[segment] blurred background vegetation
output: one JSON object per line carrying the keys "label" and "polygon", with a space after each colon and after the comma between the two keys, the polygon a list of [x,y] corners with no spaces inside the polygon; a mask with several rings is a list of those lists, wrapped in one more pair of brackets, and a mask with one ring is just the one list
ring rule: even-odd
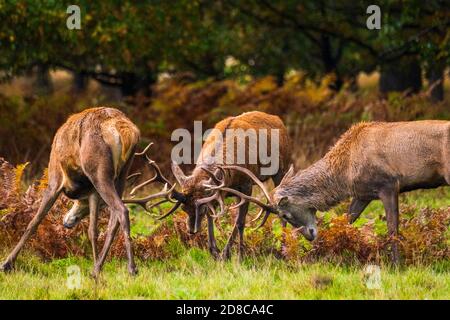
{"label": "blurred background vegetation", "polygon": [[449,118],[447,70],[450,60],[450,4],[444,0],[376,1],[381,10],[381,30],[369,30],[366,26],[368,1],[289,0],[283,1],[250,0],[246,1],[228,0],[208,1],[200,0],[154,1],[77,1],[81,11],[81,30],[69,30],[66,26],[68,4],[60,1],[34,1],[0,0],[0,137],[0,155],[15,163],[32,162],[31,173],[36,174],[46,165],[52,137],[67,115],[93,105],[108,104],[122,109],[140,126],[145,140],[157,141],[159,153],[154,156],[161,162],[167,162],[170,149],[170,133],[177,127],[192,128],[194,119],[206,121],[205,129],[226,116],[257,109],[280,115],[287,124],[295,143],[294,162],[302,167],[321,156],[340,134],[354,122],[362,120],[395,120],[429,118]]}

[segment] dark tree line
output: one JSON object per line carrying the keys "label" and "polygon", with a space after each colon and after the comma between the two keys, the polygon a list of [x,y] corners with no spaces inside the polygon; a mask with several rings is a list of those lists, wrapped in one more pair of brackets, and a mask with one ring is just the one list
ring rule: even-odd
{"label": "dark tree line", "polygon": [[[52,87],[46,74],[53,68],[62,68],[75,73],[75,90],[82,90],[90,77],[105,85],[119,87],[125,95],[132,95],[139,91],[149,95],[151,86],[162,72],[171,74],[187,72],[197,79],[239,77],[244,74],[257,76],[269,74],[275,76],[279,85],[283,84],[285,74],[292,69],[303,69],[311,79],[319,79],[327,74],[334,74],[333,88],[339,90],[346,81],[354,82],[358,72],[380,70],[380,92],[397,91],[418,92],[422,87],[423,75],[433,84],[432,99],[443,100],[442,78],[450,60],[450,4],[446,0],[376,1],[381,10],[381,30],[370,30],[366,27],[367,9],[372,1],[292,0],[279,1],[259,0],[221,0],[217,1],[195,0],[161,1],[79,1],[82,21],[80,30],[69,30],[66,26],[66,3],[58,1],[24,1],[0,0],[0,77],[6,79],[32,71],[38,73],[38,83],[43,89]],[[235,63],[227,63],[232,56]]]}

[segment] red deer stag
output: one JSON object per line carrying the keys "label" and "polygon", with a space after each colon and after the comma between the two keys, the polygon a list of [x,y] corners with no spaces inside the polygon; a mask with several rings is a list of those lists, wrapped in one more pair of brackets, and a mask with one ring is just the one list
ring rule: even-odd
{"label": "red deer stag", "polygon": [[[227,174],[217,166],[224,163],[239,163],[255,175],[262,181],[272,179],[275,185],[279,184],[287,169],[290,158],[290,148],[287,130],[279,117],[260,112],[248,112],[238,116],[225,119],[216,124],[215,129],[207,138],[197,159],[196,166],[190,176],[186,176],[177,164],[172,163],[172,171],[183,192],[176,192],[166,178],[165,180],[173,192],[171,196],[176,203],[175,208],[164,215],[166,217],[175,211],[180,204],[188,216],[187,220],[188,232],[195,235],[200,229],[201,223],[206,214],[208,225],[208,243],[211,254],[215,257],[219,256],[214,234],[214,226],[213,219],[225,213],[224,197],[228,195],[237,196],[243,194],[251,196],[253,181],[240,172],[231,172]],[[239,233],[239,256],[242,258],[245,221],[248,209],[248,204],[234,206],[240,208],[231,234],[223,251],[222,258],[227,259],[231,256],[231,250],[235,237]],[[264,158],[266,150],[262,150],[261,146],[272,151],[271,157],[275,157],[279,167],[273,172],[264,174],[263,168],[269,163]],[[148,199],[132,200],[146,208]],[[212,189],[220,186],[229,188],[225,191]],[[220,204],[220,212],[216,213],[217,204]],[[243,153],[243,158],[239,157],[239,148]],[[166,197],[165,201],[172,200]],[[149,159],[154,167],[156,165]],[[141,185],[147,185],[146,181]],[[252,157],[254,161],[249,161]]]}
{"label": "red deer stag", "polygon": [[[99,274],[119,225],[121,226],[124,238],[128,261],[128,270],[130,274],[136,274],[137,270],[135,265],[130,234],[130,225],[128,211],[121,199],[126,180],[126,176],[134,155],[134,151],[140,136],[139,130],[123,113],[116,109],[100,107],[85,110],[77,114],[72,115],[58,130],[53,141],[48,168],[48,185],[37,213],[28,226],[19,242],[0,268],[4,271],[8,271],[12,269],[17,256],[26,242],[35,232],[40,223],[49,211],[61,192],[71,199],[75,200],[74,205],[64,218],[64,225],[69,228],[74,226],[85,216],[89,214],[90,222],[88,234],[92,245],[94,260],[94,277]],[[97,220],[99,206],[106,205],[110,208],[111,212],[105,244],[99,257],[97,253]]]}
{"label": "red deer stag", "polygon": [[[300,230],[309,241],[315,239],[317,234],[315,211],[325,211],[348,198],[353,198],[349,208],[349,217],[351,224],[355,221],[372,200],[380,199],[384,205],[392,248],[392,260],[395,265],[399,263],[398,235],[399,217],[398,197],[399,193],[420,189],[434,188],[450,184],[450,122],[433,120],[385,123],[377,122],[356,124],[343,134],[337,143],[323,158],[306,169],[295,174],[291,168],[278,187],[273,190],[268,204],[261,204],[266,211],[266,217],[271,211]],[[249,197],[246,201],[261,202],[257,199]]]}
{"label": "red deer stag", "polygon": [[[256,111],[242,114],[236,117],[229,117],[217,123],[213,131],[207,138],[203,146],[194,169],[190,176],[185,176],[178,164],[172,163],[172,172],[182,188],[182,192],[176,191],[174,186],[162,174],[156,163],[146,156],[149,164],[154,168],[157,173],[154,178],[144,182],[133,189],[130,194],[156,180],[166,184],[160,195],[164,200],[151,204],[150,200],[155,198],[154,195],[140,199],[131,199],[124,202],[138,204],[148,211],[155,206],[168,201],[175,203],[174,207],[158,219],[163,219],[176,211],[179,206],[188,214],[187,222],[188,232],[193,235],[199,231],[203,219],[206,214],[208,225],[208,244],[210,252],[215,258],[219,257],[219,253],[214,236],[214,218],[223,215],[226,211],[224,201],[225,196],[251,195],[253,183],[246,175],[239,172],[225,172],[219,165],[224,163],[238,163],[257,176],[259,180],[265,181],[271,178],[277,186],[286,171],[288,162],[290,158],[290,146],[286,129],[279,117]],[[240,207],[233,230],[224,249],[222,257],[227,260],[231,254],[231,250],[235,237],[239,232],[239,257],[243,252],[245,219],[248,211],[248,204],[239,204],[232,207]],[[266,158],[268,151],[264,149],[271,149],[271,157],[278,165],[274,172],[264,173],[265,165],[269,164]],[[226,187],[228,191],[214,190],[220,187]],[[220,212],[216,213],[216,205],[220,204]]]}

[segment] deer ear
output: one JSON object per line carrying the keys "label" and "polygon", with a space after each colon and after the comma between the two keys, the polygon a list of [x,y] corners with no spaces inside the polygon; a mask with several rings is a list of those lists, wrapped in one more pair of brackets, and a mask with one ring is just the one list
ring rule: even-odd
{"label": "deer ear", "polygon": [[183,187],[186,183],[187,178],[180,167],[179,166],[179,165],[174,162],[172,162],[171,168],[174,176],[181,187]]}
{"label": "deer ear", "polygon": [[293,164],[291,164],[288,171],[287,172],[284,176],[280,184],[287,181],[288,180],[294,176],[294,168]]}

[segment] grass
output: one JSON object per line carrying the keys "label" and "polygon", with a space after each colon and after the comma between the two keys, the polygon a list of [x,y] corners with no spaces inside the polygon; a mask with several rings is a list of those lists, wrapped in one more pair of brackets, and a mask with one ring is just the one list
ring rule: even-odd
{"label": "grass", "polygon": [[[155,260],[138,261],[139,273],[136,277],[129,276],[126,270],[126,260],[113,259],[105,264],[101,280],[97,283],[89,276],[92,266],[92,260],[82,257],[71,257],[44,262],[29,251],[20,256],[16,264],[17,270],[10,274],[0,273],[0,299],[253,299],[450,299],[450,260],[445,260],[429,265],[415,265],[397,269],[384,265],[380,265],[380,280],[378,288],[369,288],[370,279],[377,279],[367,273],[366,266],[360,264],[346,265],[333,264],[329,262],[317,263],[302,263],[298,261],[284,261],[270,255],[246,257],[240,264],[235,257],[229,262],[214,261],[205,250],[197,248],[187,248],[177,241],[174,243],[167,243],[172,258]],[[435,190],[417,191],[401,196],[400,203],[404,205],[414,204],[419,207],[443,208],[450,206],[450,188],[440,188]],[[158,226],[147,216],[133,211],[133,232],[135,236],[151,233]],[[380,201],[374,201],[364,212],[358,223],[362,224],[370,219],[384,214]],[[70,266],[79,266],[81,273],[81,285],[76,289],[70,289],[67,284],[69,278],[68,271]],[[344,204],[325,214],[339,214],[346,210]],[[377,219],[381,232],[387,222]],[[0,256],[5,257],[8,252],[4,251]]]}
{"label": "grass", "polygon": [[[89,277],[92,262],[87,259],[74,257],[57,260],[44,264],[28,254],[18,262],[19,269],[10,274],[0,274],[0,299],[253,299],[450,299],[450,277],[448,266],[438,265],[427,267],[412,267],[398,270],[382,266],[380,275],[381,282],[378,289],[367,288],[364,266],[339,266],[328,264],[309,264],[287,263],[268,256],[260,259],[246,259],[242,264],[234,260],[225,263],[212,260],[206,252],[198,249],[189,249],[180,258],[163,261],[139,261],[139,276],[131,277],[127,273],[124,261],[113,260],[106,264],[101,280],[97,283]],[[81,270],[81,287],[71,290],[67,285],[67,267],[77,265]]]}

